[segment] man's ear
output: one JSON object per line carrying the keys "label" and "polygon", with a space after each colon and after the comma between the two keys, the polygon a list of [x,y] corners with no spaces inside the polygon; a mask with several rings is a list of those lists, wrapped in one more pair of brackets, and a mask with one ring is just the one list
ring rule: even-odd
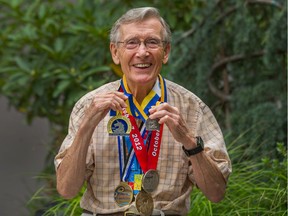
{"label": "man's ear", "polygon": [[121,62],[120,61],[118,57],[118,48],[116,44],[114,43],[110,43],[110,52],[114,63],[117,65]]}
{"label": "man's ear", "polygon": [[169,43],[165,45],[164,50],[163,57],[163,61],[162,59],[163,64],[166,64],[168,61],[171,48],[171,44]]}

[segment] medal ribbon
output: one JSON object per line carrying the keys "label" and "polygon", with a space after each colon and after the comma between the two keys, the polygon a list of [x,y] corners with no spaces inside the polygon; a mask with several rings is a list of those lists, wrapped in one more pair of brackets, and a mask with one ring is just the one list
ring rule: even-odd
{"label": "medal ribbon", "polygon": [[[144,122],[148,119],[149,113],[149,109],[158,102],[162,103],[167,101],[167,97],[166,86],[164,80],[160,74],[158,75],[159,81],[157,80],[157,81],[153,88],[150,92],[144,99],[141,105],[141,107],[139,104],[136,99],[132,94],[129,89],[126,79],[125,75],[124,75],[122,80],[121,81],[121,86],[122,90],[129,99],[128,100],[128,106],[130,109],[130,113],[135,117],[139,118]],[[159,84],[160,81],[160,87]]]}
{"label": "medal ribbon", "polygon": [[144,146],[144,141],[141,135],[136,122],[135,118],[127,112],[125,108],[122,109],[122,114],[127,117],[128,117],[131,123],[132,127],[129,137],[133,147],[135,153],[139,163],[144,173],[145,172],[147,171],[147,149],[145,145]]}
{"label": "medal ribbon", "polygon": [[152,169],[156,170],[158,162],[159,155],[160,151],[160,147],[162,138],[163,129],[163,125],[164,124],[160,125],[160,130],[158,131],[152,131],[151,137],[151,141],[152,141],[149,146],[147,162],[148,166],[147,171],[150,169]]}
{"label": "medal ribbon", "polygon": [[[130,135],[130,140],[139,163],[143,172],[146,173],[150,169],[156,169],[158,161],[160,149],[161,141],[163,130],[163,124],[160,125],[160,131],[154,131],[150,132],[151,134],[151,138],[149,144],[149,151],[144,143],[144,141],[141,135],[134,117],[128,113],[126,109],[122,109],[122,114],[130,119],[132,127]],[[125,75],[124,74],[121,84],[120,91],[124,91],[126,95],[127,94],[131,95],[133,99],[128,100],[132,112],[133,114],[133,107],[140,117],[145,123],[148,118],[148,114],[145,113],[143,109],[132,95],[128,87]],[[163,78],[159,74],[159,78],[161,89],[161,96],[157,98],[157,102],[162,102],[167,101],[166,88]],[[145,107],[149,107],[146,112],[148,113],[151,106],[151,102],[155,104],[153,98],[148,103],[149,104]],[[146,97],[142,104],[147,102],[146,98],[150,97]],[[156,84],[155,87],[160,86]],[[131,103],[133,100],[133,106]],[[148,95],[150,95],[151,91]]]}
{"label": "medal ribbon", "polygon": [[[124,150],[124,145],[121,145],[121,140],[118,136],[118,141],[120,169],[121,180],[126,181],[129,175],[134,158],[135,154],[142,170],[145,174],[150,168],[156,170],[159,156],[161,141],[163,130],[163,125],[164,124],[160,125],[160,131],[153,131],[149,132],[148,139],[146,145],[144,144],[144,140],[143,138],[146,132],[144,125],[142,131],[142,137],[141,135],[134,117],[139,118],[144,122],[148,119],[149,111],[152,105],[158,104],[162,102],[166,102],[167,98],[166,87],[165,82],[161,75],[159,75],[159,82],[157,81],[154,87],[150,92],[145,98],[140,106],[136,99],[133,96],[128,87],[125,75],[121,81],[121,85],[119,91],[124,93],[128,97],[127,104],[128,102],[128,107],[121,110],[122,115],[126,116],[130,120],[132,127],[129,137],[133,148],[131,153],[130,151],[128,157],[126,160],[123,154]],[[111,116],[116,115],[115,111],[111,110],[110,113]]]}

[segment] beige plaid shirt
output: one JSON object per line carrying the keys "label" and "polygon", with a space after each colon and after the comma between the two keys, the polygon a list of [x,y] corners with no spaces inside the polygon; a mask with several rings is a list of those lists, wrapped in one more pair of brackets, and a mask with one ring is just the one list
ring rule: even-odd
{"label": "beige plaid shirt", "polygon": [[[108,135],[107,128],[107,124],[110,117],[108,113],[95,129],[88,152],[86,163],[87,163],[86,170],[87,189],[81,200],[81,207],[95,213],[104,213],[121,212],[127,210],[130,206],[120,207],[114,202],[114,191],[120,181],[119,161],[118,154],[117,137]],[[164,126],[162,141],[157,169],[160,176],[160,181],[157,189],[152,194],[154,201],[154,208],[159,209],[168,214],[174,214],[187,215],[190,208],[190,195],[195,184],[193,176],[192,166],[182,149],[182,144],[175,141],[167,126]],[[223,136],[218,124],[210,110],[199,98],[189,91],[182,87],[170,81],[166,80],[167,94],[168,96],[167,103],[178,108],[190,128],[196,135],[201,136],[205,144],[205,151],[217,165],[223,174],[223,176],[227,179],[231,171],[231,163],[224,143]],[[77,102],[71,114],[68,134],[63,142],[59,152],[55,159],[55,166],[58,167],[66,153],[66,151],[72,143],[83,117],[85,110],[97,94],[105,92],[118,90],[120,84],[120,80],[107,84],[87,94]]]}

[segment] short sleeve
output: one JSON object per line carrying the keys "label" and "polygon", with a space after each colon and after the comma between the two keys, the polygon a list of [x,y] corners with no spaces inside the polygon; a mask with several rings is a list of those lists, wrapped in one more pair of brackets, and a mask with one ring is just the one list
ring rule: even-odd
{"label": "short sleeve", "polygon": [[[201,136],[204,142],[204,150],[209,157],[214,161],[226,180],[226,182],[232,170],[231,162],[227,151],[222,132],[212,112],[207,105],[200,101],[199,104],[198,120],[197,118],[196,133],[197,136]],[[195,182],[192,169],[190,169],[191,173],[190,178],[195,184]]]}
{"label": "short sleeve", "polygon": [[[65,138],[60,147],[59,151],[54,160],[55,169],[57,169],[60,164],[67,153],[67,151],[72,144],[74,140],[78,130],[83,118],[86,108],[90,105],[91,101],[92,100],[86,97],[82,97],[74,106],[70,116],[68,129],[68,133]],[[89,146],[86,160],[86,164],[88,165],[92,163],[91,161],[92,159],[91,150]]]}

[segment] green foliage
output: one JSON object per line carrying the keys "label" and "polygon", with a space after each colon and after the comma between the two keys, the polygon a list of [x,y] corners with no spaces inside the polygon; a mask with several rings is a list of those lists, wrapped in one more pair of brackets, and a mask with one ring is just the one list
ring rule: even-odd
{"label": "green foliage", "polygon": [[48,118],[51,123],[58,124],[63,127],[67,124],[70,111],[76,100],[85,93],[103,84],[116,78],[113,74],[109,66],[111,59],[109,52],[107,23],[100,19],[90,5],[82,3],[74,4],[56,1],[30,1],[30,3],[21,1],[1,1],[2,9],[1,29],[5,29],[0,34],[1,41],[0,46],[0,53],[1,57],[0,68],[0,81],[1,93],[9,98],[11,105],[15,106],[18,110],[27,114],[27,118],[30,122],[34,117],[39,116]]}
{"label": "green foliage", "polygon": [[178,29],[175,35],[171,62],[173,62],[171,78],[194,92],[208,104],[216,115],[224,132],[232,134],[227,144],[248,128],[253,127],[246,136],[247,150],[244,155],[248,158],[253,158],[256,152],[258,156],[268,154],[275,157],[275,149],[270,143],[281,141],[286,143],[287,137],[287,62],[287,46],[286,41],[287,25],[287,15],[286,2],[282,1],[235,1],[212,1],[202,4],[202,8],[196,13],[202,20],[188,30]]}
{"label": "green foliage", "polygon": [[264,215],[268,216],[273,215],[281,216],[287,215],[287,156],[286,149],[282,143],[277,143],[277,150],[280,159],[271,159],[267,157],[258,162],[247,161],[241,157],[241,151],[238,145],[240,141],[244,141],[240,139],[238,142],[235,141],[233,146],[229,148],[230,156],[235,159],[234,161],[233,172],[229,179],[228,187],[225,198],[220,203],[214,204],[207,200],[199,190],[193,191],[191,198],[191,204],[192,206],[189,215],[212,216],[242,215]]}
{"label": "green foliage", "polygon": [[[32,215],[50,216],[54,216],[71,215],[69,216],[81,215],[82,211],[79,204],[80,202],[81,197],[84,193],[85,187],[83,187],[80,193],[76,197],[71,200],[63,199],[63,198],[56,195],[55,191],[51,191],[51,188],[48,188],[42,187],[33,195],[27,204],[27,205],[31,211],[30,211]],[[47,193],[51,193],[55,195],[46,196]],[[42,209],[39,208],[41,205]],[[49,203],[49,205],[46,204]]]}

